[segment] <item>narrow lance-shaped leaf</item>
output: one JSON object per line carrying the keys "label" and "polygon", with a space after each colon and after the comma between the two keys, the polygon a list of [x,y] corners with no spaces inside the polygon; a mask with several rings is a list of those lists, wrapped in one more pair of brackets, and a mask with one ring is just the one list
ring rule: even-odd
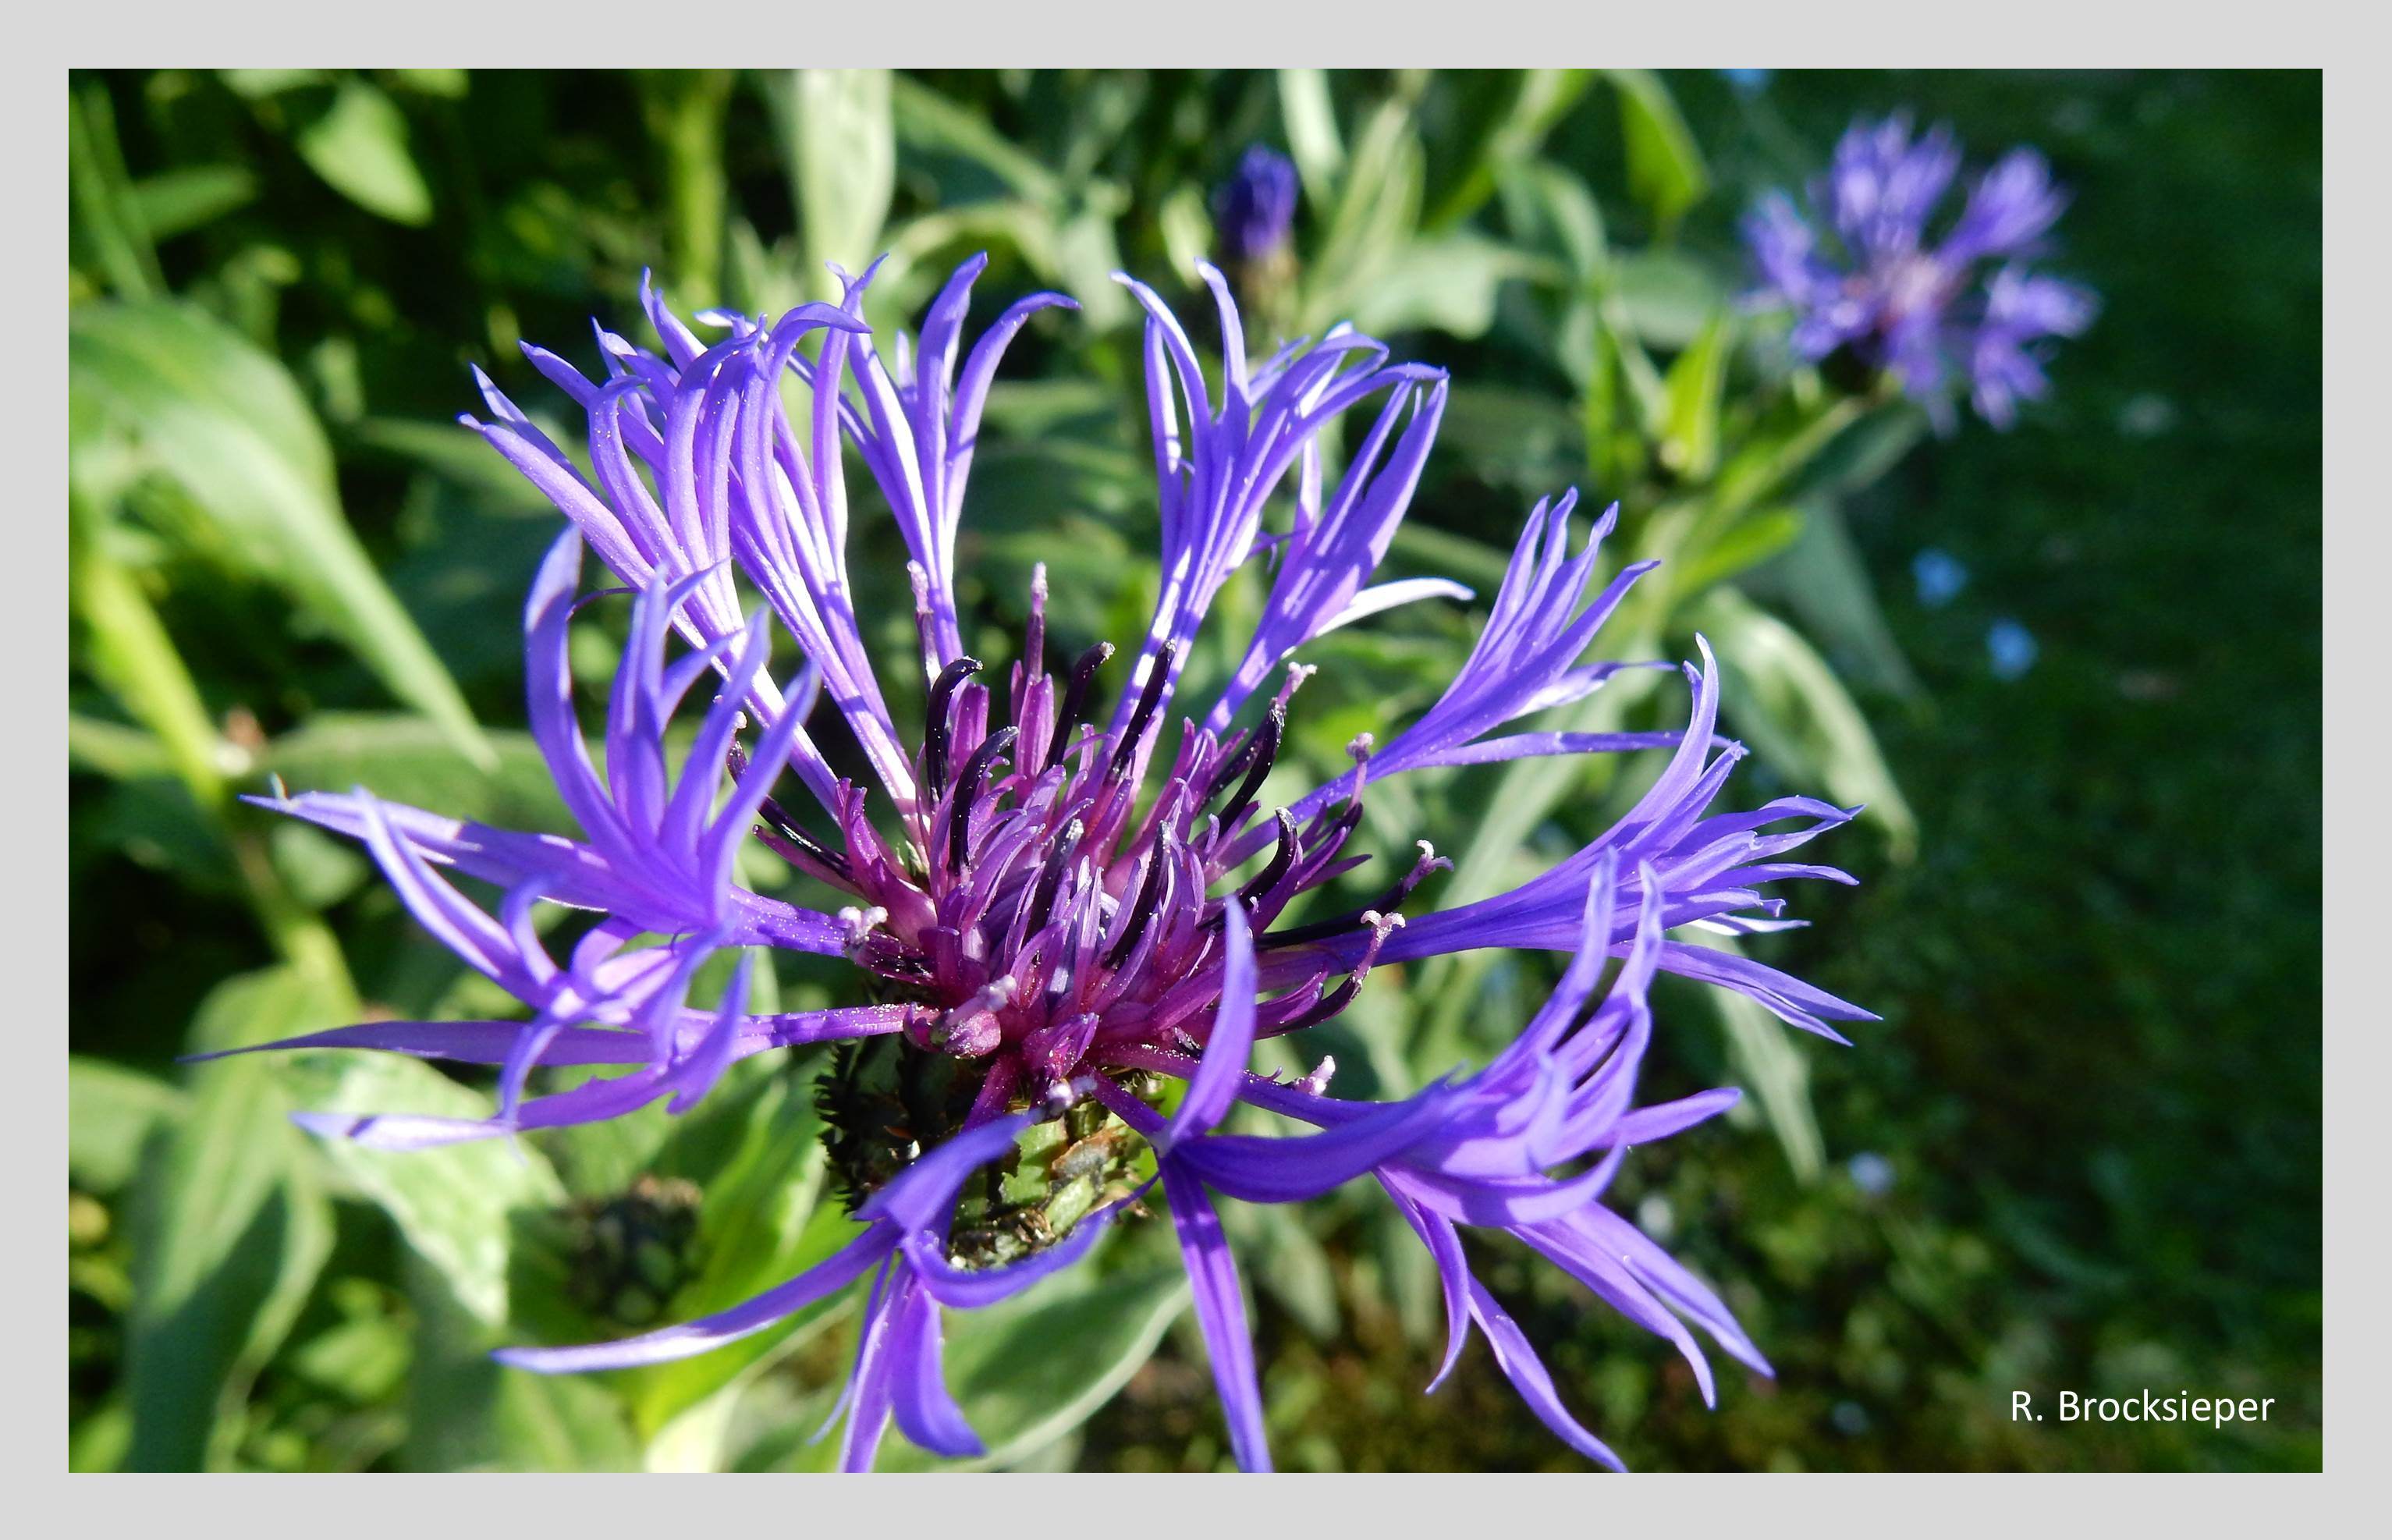
{"label": "narrow lance-shaped leaf", "polygon": [[76,307],[70,319],[70,385],[128,430],[224,530],[228,546],[350,646],[396,694],[435,718],[477,763],[488,763],[489,751],[452,679],[379,575],[341,512],[330,449],[315,416],[280,363],[192,304],[169,301],[135,305],[98,304]]}

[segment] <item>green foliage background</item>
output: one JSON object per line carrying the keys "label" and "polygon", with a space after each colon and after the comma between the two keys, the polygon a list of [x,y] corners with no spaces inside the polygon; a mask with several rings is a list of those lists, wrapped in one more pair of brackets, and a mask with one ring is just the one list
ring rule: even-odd
{"label": "green foliage background", "polygon": [[[1454,374],[1453,406],[1397,563],[1490,587],[1527,502],[1570,483],[1627,506],[1622,542],[1673,560],[1607,654],[1720,645],[1756,757],[1739,796],[1825,788],[1873,809],[1828,851],[1865,886],[1800,896],[1813,929],[1769,940],[1773,959],[1886,1016],[1841,1051],[1667,994],[1656,1094],[1731,1080],[1754,1090],[1746,1117],[1638,1153],[1618,1203],[1720,1286],[1779,1367],[1774,1384],[1732,1373],[1710,1413],[1669,1350],[1500,1247],[1474,1253],[1591,1423],[1640,1469],[2313,1469],[2319,1461],[2320,88],[2305,75],[1780,74],[1753,88],[1709,73],[846,75],[173,71],[73,79],[70,1421],[78,1468],[804,1468],[852,1338],[838,1308],[694,1364],[585,1382],[504,1374],[483,1356],[496,1340],[575,1339],[732,1302],[835,1246],[801,1064],[755,1067],[687,1119],[401,1160],[315,1145],[285,1122],[292,1107],[477,1108],[473,1079],[318,1055],[177,1068],[174,1055],[385,1013],[487,1009],[345,848],[239,805],[271,775],[535,827],[559,817],[520,731],[519,598],[555,516],[459,428],[475,362],[526,406],[553,406],[514,348],[529,337],[587,362],[591,316],[630,332],[643,266],[679,304],[783,305],[821,292],[820,262],[896,252],[873,310],[884,329],[974,249],[993,254],[983,297],[1060,286],[1088,308],[1025,333],[992,412],[963,561],[989,643],[1006,657],[1032,561],[1054,567],[1058,628],[1075,643],[1133,628],[1149,526],[1134,330],[1107,270],[1177,276],[1210,239],[1202,196],[1255,137],[1290,147],[1306,174],[1294,272],[1254,295],[1265,329],[1306,330],[1346,314]],[[1807,177],[1850,117],[1903,107],[1953,123],[1978,160],[2032,141],[2074,191],[2056,267],[2101,290],[2106,308],[2019,431],[1929,437],[1906,407],[1823,394],[1740,308],[1734,218],[1757,189]],[[1476,1348],[1435,1398],[1430,1280],[1363,1200],[1232,1217],[1255,1290],[1274,1443],[1287,1467],[1575,1469]],[[1224,1441],[1166,1249],[1122,1236],[1097,1268],[958,1329],[949,1368],[1000,1465],[1215,1468]],[[1584,839],[1631,788],[1569,766],[1452,776],[1372,805],[1382,848],[1427,835],[1464,861],[1443,899]],[[1552,964],[1528,957],[1381,976],[1328,1042],[1356,1093],[1440,1071],[1533,1007]],[[1299,749],[1314,767],[1432,690],[1469,644],[1469,616],[1421,607],[1324,646]],[[2009,1391],[2127,1391],[2275,1396],[2269,1422],[2229,1429],[2011,1422]],[[644,1172],[698,1196],[693,1236],[592,1277],[592,1235]],[[2022,677],[1994,670],[1986,633],[2008,620],[2039,644]],[[1957,596],[1930,605],[1911,569],[1931,549],[1968,569]],[[887,586],[894,537],[859,517],[856,570]],[[836,980],[789,968],[774,986],[802,1002]],[[1665,720],[1660,694],[1605,709]]]}

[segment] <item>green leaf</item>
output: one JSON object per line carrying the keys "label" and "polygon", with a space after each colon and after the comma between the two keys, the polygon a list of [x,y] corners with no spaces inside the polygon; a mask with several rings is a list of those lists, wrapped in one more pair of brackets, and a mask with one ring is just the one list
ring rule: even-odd
{"label": "green leaf", "polygon": [[[1825,1149],[1810,1092],[1810,1059],[1796,1040],[1798,1033],[1752,1000],[1731,990],[1712,988],[1701,991],[1716,1013],[1727,1040],[1736,1080],[1750,1093],[1780,1145],[1797,1179],[1808,1184],[1825,1168]],[[1732,954],[1741,954],[1733,938],[1688,928],[1681,938]]]}
{"label": "green leaf", "polygon": [[1706,480],[1717,464],[1721,400],[1729,349],[1730,321],[1725,312],[1715,313],[1672,364],[1664,379],[1665,400],[1664,432],[1658,451],[1659,463],[1684,481]]}
{"label": "green leaf", "polygon": [[897,138],[908,147],[954,154],[979,165],[1015,191],[1035,202],[1052,205],[1061,199],[1060,180],[1035,157],[998,133],[980,112],[905,76],[897,75],[889,82],[890,102]]}
{"label": "green leaf", "polygon": [[1410,104],[1399,97],[1384,103],[1372,113],[1356,145],[1330,212],[1317,254],[1305,278],[1303,330],[1311,330],[1351,313],[1367,297],[1387,263],[1407,248],[1416,229],[1424,179],[1424,152],[1413,125]]}
{"label": "green leaf", "polygon": [[1729,580],[1769,561],[1793,544],[1801,536],[1806,519],[1800,509],[1774,508],[1754,511],[1731,524],[1724,534],[1699,550],[1682,550],[1654,580],[1668,579],[1672,599],[1692,596],[1719,582]]}
{"label": "green leaf", "polygon": [[135,1174],[143,1145],[153,1132],[174,1124],[187,1109],[188,1098],[180,1089],[155,1078],[105,1060],[72,1055],[69,1063],[69,1170],[74,1184],[101,1195],[118,1190]]}
{"label": "green leaf", "polygon": [[894,190],[895,138],[890,72],[882,70],[797,70],[790,80],[786,154],[798,212],[800,234],[813,266],[832,261],[859,273],[878,252],[878,239]]}
{"label": "green leaf", "polygon": [[1631,194],[1646,207],[1664,234],[1673,231],[1682,214],[1708,192],[1710,176],[1691,132],[1664,84],[1650,71],[1619,69],[1606,71],[1618,91]]}
{"label": "green leaf", "polygon": [[1468,217],[1493,194],[1505,173],[1534,155],[1555,125],[1566,116],[1592,83],[1593,71],[1583,69],[1534,69],[1516,71],[1512,78],[1514,91],[1507,110],[1478,141],[1467,168],[1425,223],[1430,229],[1448,229]]}
{"label": "green leaf", "polygon": [[[332,1220],[306,1137],[289,1123],[291,1068],[271,1056],[241,1056],[196,1068],[185,1115],[145,1149],[134,1215],[135,1297],[127,1320],[127,1380],[134,1431],[125,1464],[133,1469],[212,1469],[227,1463],[250,1381],[287,1334],[331,1249]],[[203,1003],[190,1035],[195,1050],[254,1043],[336,1024],[324,990],[293,967],[238,977],[218,987]]]}
{"label": "green leaf", "polygon": [[331,452],[318,423],[282,365],[201,310],[179,301],[137,304],[100,304],[75,307],[70,317],[70,386],[138,437],[164,471],[184,487],[225,534],[224,545],[345,641],[396,693],[439,722],[455,744],[477,762],[488,763],[489,751],[453,681],[379,575],[341,512]]}
{"label": "green leaf", "polygon": [[407,1289],[419,1324],[409,1389],[409,1432],[401,1460],[410,1469],[536,1471],[626,1470],[639,1468],[638,1452],[621,1403],[603,1383],[586,1376],[546,1376],[503,1367],[488,1355],[502,1336],[453,1299],[440,1272],[410,1253]]}
{"label": "green leaf", "polygon": [[1393,259],[1378,265],[1374,281],[1353,297],[1352,317],[1359,328],[1373,333],[1432,328],[1463,339],[1481,337],[1492,324],[1499,291],[1507,278],[1552,276],[1549,264],[1514,249],[1477,236],[1467,234],[1410,243]]}
{"label": "green leaf", "polygon": [[69,94],[70,133],[71,230],[79,252],[85,252],[119,294],[133,299],[144,299],[163,288],[151,235],[142,217],[143,212],[118,149],[112,107],[105,88],[95,82],[78,85]]}
{"label": "green leaf", "polygon": [[1572,171],[1551,162],[1540,160],[1507,168],[1499,183],[1507,227],[1527,243],[1548,251],[1566,263],[1572,274],[1581,279],[1592,278],[1607,259],[1606,226],[1599,207],[1584,180]]}
{"label": "green leaf", "polygon": [[1610,275],[1620,317],[1629,333],[1647,345],[1664,349],[1683,349],[1694,343],[1729,304],[1731,298],[1711,267],[1673,250],[1646,248],[1619,256]]}
{"label": "green leaf", "polygon": [[298,130],[294,145],[306,163],[332,188],[367,211],[403,226],[429,225],[434,212],[433,197],[409,147],[407,121],[397,107],[381,89],[354,77],[338,85],[328,110]]}
{"label": "green leaf", "polygon": [[259,771],[280,777],[291,789],[344,791],[364,783],[384,798],[459,818],[541,833],[573,833],[575,827],[537,745],[527,732],[503,731],[487,734],[492,762],[486,767],[465,757],[437,725],[423,718],[404,715],[326,712],[272,741],[259,757]]}
{"label": "green leaf", "polygon": [[[329,1163],[387,1213],[415,1253],[438,1272],[456,1304],[491,1328],[507,1322],[510,1217],[519,1209],[552,1208],[563,1201],[564,1190],[543,1157],[506,1140],[490,1140],[417,1151],[378,1150],[349,1140],[327,1139],[319,1145]],[[345,1062],[332,1094],[315,1104],[319,1111],[359,1114],[382,1112],[464,1119],[488,1118],[490,1101],[418,1060],[386,1054],[342,1055]]]}
{"label": "green leaf", "polygon": [[[735,1142],[720,1167],[705,1174],[697,1245],[702,1261],[698,1275],[674,1296],[670,1318],[681,1321],[727,1309],[802,1272],[847,1243],[860,1228],[837,1204],[823,1204],[824,1154],[810,1078],[775,1071],[724,1107],[704,1106],[691,1116],[724,1122]],[[704,1355],[626,1374],[627,1398],[643,1438],[654,1439],[678,1418],[760,1367],[802,1328],[838,1307],[828,1300],[768,1329]],[[670,1146],[658,1165],[672,1170],[676,1150]],[[706,1132],[702,1126],[687,1131],[695,1138]]]}
{"label": "green leaf", "polygon": [[1298,169],[1306,195],[1316,205],[1325,206],[1339,185],[1346,153],[1325,71],[1317,69],[1282,69],[1276,73],[1281,117],[1291,158]]}
{"label": "green leaf", "polygon": [[1799,633],[1730,587],[1711,589],[1696,608],[1690,622],[1711,641],[1725,674],[1722,708],[1731,728],[1792,781],[1819,787],[1838,802],[1866,804],[1866,815],[1882,831],[1896,860],[1906,860],[1917,847],[1916,819],[1894,782],[1866,718],[1826,661]]}
{"label": "green leaf", "polygon": [[948,1313],[944,1367],[948,1382],[968,1421],[989,1447],[985,1456],[961,1465],[936,1460],[893,1439],[883,1447],[880,1469],[993,1469],[1020,1463],[1071,1431],[1108,1402],[1149,1357],[1190,1296],[1184,1270],[1175,1262],[1111,1275],[1095,1275],[1086,1264],[1000,1305],[979,1311]]}
{"label": "green leaf", "polygon": [[1767,574],[1767,592],[1792,612],[1808,633],[1864,685],[1918,701],[1923,691],[1888,626],[1874,586],[1850,534],[1839,503],[1818,497],[1805,503],[1807,514],[1801,539],[1794,541]]}
{"label": "green leaf", "polygon": [[210,164],[172,168],[136,182],[132,189],[134,201],[152,239],[163,239],[202,227],[250,203],[258,192],[258,178],[252,170],[239,165]]}

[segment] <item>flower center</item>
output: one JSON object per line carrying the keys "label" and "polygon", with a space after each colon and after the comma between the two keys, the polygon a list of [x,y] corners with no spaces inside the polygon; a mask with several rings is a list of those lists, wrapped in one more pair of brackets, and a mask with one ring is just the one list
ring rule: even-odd
{"label": "flower center", "polygon": [[[768,801],[757,833],[786,860],[858,899],[842,912],[849,958],[877,979],[883,999],[909,1003],[902,1084],[874,1090],[903,1104],[914,1145],[929,1147],[923,1126],[948,1132],[1149,1052],[1196,1053],[1219,994],[1225,905],[1240,903],[1265,955],[1264,988],[1285,990],[1259,1006],[1258,1036],[1299,1029],[1342,1011],[1370,968],[1369,956],[1349,970],[1324,961],[1307,945],[1369,925],[1375,941],[1399,922],[1394,909],[1438,862],[1431,851],[1370,906],[1335,918],[1274,932],[1267,929],[1295,899],[1361,862],[1341,853],[1361,819],[1363,772],[1349,796],[1300,821],[1284,808],[1265,813],[1257,796],[1282,747],[1289,699],[1310,670],[1295,665],[1258,725],[1224,737],[1187,720],[1169,760],[1156,757],[1178,658],[1169,641],[1148,648],[1107,729],[1088,721],[1090,703],[1113,648],[1098,643],[1056,675],[1044,667],[1044,574],[1035,585],[1022,660],[1011,668],[1003,716],[979,660],[961,656],[940,667],[929,689],[914,804],[899,809],[903,832],[892,844],[864,815],[864,795],[850,783],[838,787],[836,838],[820,838]],[[877,1156],[857,1147],[856,1186],[869,1187]],[[1368,738],[1353,747],[1359,770],[1367,773]],[[1143,792],[1154,763],[1163,765],[1150,799]]]}

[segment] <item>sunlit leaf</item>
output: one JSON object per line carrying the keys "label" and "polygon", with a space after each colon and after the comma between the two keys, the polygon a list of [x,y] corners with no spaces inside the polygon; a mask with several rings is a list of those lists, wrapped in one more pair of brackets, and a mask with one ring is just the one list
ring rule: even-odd
{"label": "sunlit leaf", "polygon": [[1798,784],[1815,785],[1840,803],[1867,805],[1866,819],[1884,834],[1896,859],[1906,859],[1918,841],[1916,819],[1894,782],[1866,718],[1828,665],[1800,633],[1731,588],[1714,588],[1696,608],[1689,621],[1711,641],[1725,672],[1722,707],[1729,728]]}
{"label": "sunlit leaf", "polygon": [[[332,1215],[304,1135],[287,1120],[293,1106],[286,1065],[269,1056],[243,1056],[195,1068],[185,1115],[145,1151],[135,1211],[135,1299],[127,1324],[127,1375],[134,1431],[125,1463],[135,1469],[195,1469],[222,1466],[240,1421],[231,1416],[254,1375],[286,1336],[332,1247]],[[194,1049],[246,1044],[336,1025],[333,1004],[295,968],[279,968],[232,978],[209,994],[191,1030]]]}
{"label": "sunlit leaf", "polygon": [[259,190],[256,174],[245,166],[221,164],[173,167],[136,182],[131,191],[151,238],[162,240],[203,226],[250,203]]}
{"label": "sunlit leaf", "polygon": [[813,267],[831,261],[858,273],[878,253],[880,229],[887,216],[894,187],[895,136],[889,71],[878,70],[808,70],[795,71],[789,83],[786,154],[798,209],[799,233]]}
{"label": "sunlit leaf", "polygon": [[[563,1188],[541,1156],[507,1140],[489,1140],[418,1152],[370,1149],[353,1141],[332,1139],[322,1142],[323,1157],[387,1213],[413,1250],[440,1274],[456,1303],[493,1328],[507,1321],[510,1216],[519,1210],[552,1207],[563,1200]],[[354,1113],[391,1112],[471,1119],[490,1116],[491,1101],[416,1060],[392,1054],[347,1054],[331,1094],[317,1101],[309,1110]]]}
{"label": "sunlit leaf", "polygon": [[1618,91],[1631,194],[1644,205],[1665,234],[1674,229],[1679,218],[1709,190],[1709,175],[1691,132],[1666,86],[1652,71],[1618,69],[1606,71]]}
{"label": "sunlit leaf", "polygon": [[1731,330],[1725,313],[1715,314],[1672,363],[1664,380],[1666,398],[1665,430],[1658,451],[1660,463],[1682,480],[1697,481],[1707,478],[1717,462],[1721,405]]}
{"label": "sunlit leaf", "polygon": [[76,1185],[105,1194],[119,1189],[135,1174],[143,1145],[152,1132],[181,1118],[188,1100],[184,1091],[163,1081],[109,1061],[80,1055],[69,1056],[69,1171]]}
{"label": "sunlit leaf", "polygon": [[70,317],[70,383],[129,430],[222,528],[226,545],[262,577],[277,584],[358,652],[395,692],[438,721],[461,748],[480,759],[489,753],[453,682],[380,576],[342,515],[329,446],[315,417],[281,364],[192,305],[172,301],[142,304],[94,304],[76,307]]}
{"label": "sunlit leaf", "polygon": [[352,78],[340,84],[326,112],[299,129],[294,141],[302,159],[331,186],[367,211],[404,226],[429,225],[434,212],[433,195],[410,149],[407,119],[385,94],[366,81]]}

